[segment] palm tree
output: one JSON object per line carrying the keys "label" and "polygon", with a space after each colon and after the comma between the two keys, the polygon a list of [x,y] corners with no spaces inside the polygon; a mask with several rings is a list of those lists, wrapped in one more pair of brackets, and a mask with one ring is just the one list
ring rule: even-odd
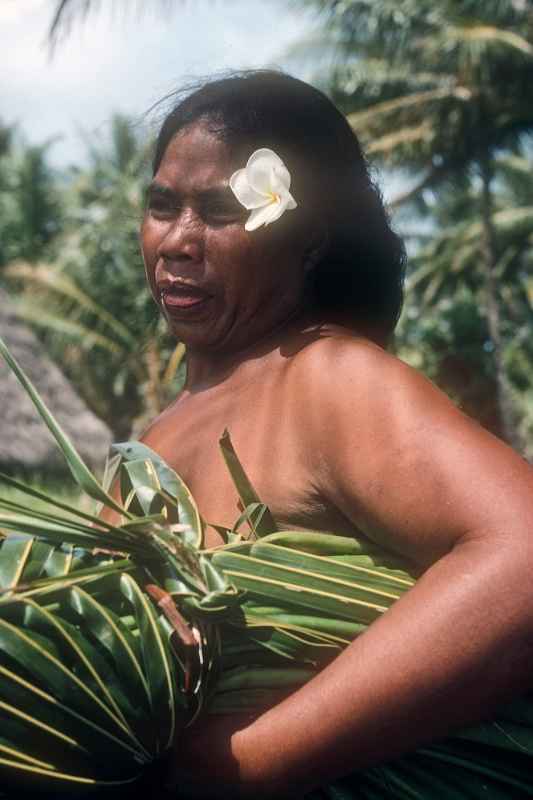
{"label": "palm tree", "polygon": [[[465,409],[498,435],[503,435],[501,417],[495,404],[496,386],[492,345],[487,322],[478,312],[483,306],[484,278],[477,266],[483,257],[482,223],[479,218],[481,188],[465,178],[460,186],[457,181],[440,189],[438,200],[428,198],[433,225],[431,237],[420,240],[412,255],[408,287],[409,303],[400,325],[400,354],[421,367],[447,391],[456,397]],[[502,319],[502,335],[501,352],[514,401],[520,406],[522,437],[526,456],[532,456],[533,452],[527,448],[526,428],[533,421],[528,394],[533,357],[528,335],[532,306],[529,298],[527,277],[530,271],[531,241],[533,234],[533,194],[526,178],[533,166],[528,158],[514,156],[497,159],[495,164],[498,191],[495,195],[496,205],[492,220],[498,238],[499,258],[495,274]]]}
{"label": "palm tree", "polygon": [[48,151],[51,141],[41,145],[27,145],[17,137],[14,129],[0,128],[0,266],[15,258],[22,258],[32,262],[46,255],[62,226],[63,214],[55,174],[48,162]]}
{"label": "palm tree", "polygon": [[11,142],[13,133],[13,128],[10,126],[4,126],[0,120],[0,157],[4,156],[5,154],[9,152]]}
{"label": "palm tree", "polygon": [[[82,21],[92,12],[100,7],[100,0],[56,0],[56,5],[48,33],[48,40],[52,51],[59,42],[63,36],[68,34],[72,26],[78,21]],[[131,12],[132,8],[139,14],[146,11],[146,3],[139,1],[135,4],[130,0],[124,0],[113,3],[113,10],[120,8],[126,13]],[[154,0],[153,7],[158,7],[166,13],[170,12],[175,4],[172,0]]]}
{"label": "palm tree", "polygon": [[449,0],[438,4],[425,0],[348,0],[340,4],[334,0],[316,0],[312,3],[322,11],[331,30],[340,38],[345,59],[331,74],[331,92],[364,142],[368,154],[387,166],[408,168],[417,178],[415,185],[397,203],[415,199],[425,188],[435,191],[450,177],[465,175],[480,187],[479,207],[481,258],[476,268],[482,273],[485,300],[484,309],[493,346],[500,409],[507,438],[516,445],[513,403],[502,355],[502,315],[497,288],[497,273],[501,250],[494,220],[495,208],[494,160],[499,153],[512,150],[533,126],[533,108],[528,98],[533,77],[533,4],[528,0]]}

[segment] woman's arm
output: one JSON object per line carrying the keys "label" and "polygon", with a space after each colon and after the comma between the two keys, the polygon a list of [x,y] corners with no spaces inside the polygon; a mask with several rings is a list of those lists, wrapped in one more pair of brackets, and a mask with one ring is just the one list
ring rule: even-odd
{"label": "woman's arm", "polygon": [[[301,371],[302,419],[306,420],[305,434],[315,487],[371,538],[418,561],[427,570],[414,587],[314,679],[277,706],[234,732],[228,742],[226,722],[214,722],[192,734],[185,763],[200,795],[216,785],[220,797],[232,787],[236,797],[299,795],[345,773],[393,758],[493,713],[507,696],[533,687],[533,472],[521,458],[461,414],[426,380],[380,350],[348,341],[328,343],[309,356]],[[335,382],[326,379],[333,371]]]}

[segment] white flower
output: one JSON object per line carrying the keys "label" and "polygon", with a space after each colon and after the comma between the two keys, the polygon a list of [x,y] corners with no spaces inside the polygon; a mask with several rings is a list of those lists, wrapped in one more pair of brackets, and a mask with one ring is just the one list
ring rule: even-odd
{"label": "white flower", "polygon": [[247,209],[252,211],[245,224],[246,231],[253,231],[263,224],[268,225],[281,217],[285,210],[297,208],[297,204],[290,193],[291,175],[280,157],[273,151],[267,148],[261,148],[253,152],[245,167],[234,172],[230,179],[230,187],[239,202]]}

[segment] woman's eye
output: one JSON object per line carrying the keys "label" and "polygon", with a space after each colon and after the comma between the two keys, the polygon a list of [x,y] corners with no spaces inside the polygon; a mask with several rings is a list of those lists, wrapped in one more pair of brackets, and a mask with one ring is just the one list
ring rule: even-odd
{"label": "woman's eye", "polygon": [[180,208],[177,205],[169,199],[160,197],[150,197],[147,206],[149,212],[156,217],[167,217],[174,216]]}
{"label": "woman's eye", "polygon": [[240,220],[242,217],[242,207],[237,206],[230,202],[221,202],[208,203],[204,209],[204,216],[207,220],[211,220],[215,222],[224,223],[228,223]]}
{"label": "woman's eye", "polygon": [[171,216],[175,213],[175,209],[167,204],[161,204],[157,203],[155,204],[150,204],[149,209],[152,214],[157,217],[162,216]]}

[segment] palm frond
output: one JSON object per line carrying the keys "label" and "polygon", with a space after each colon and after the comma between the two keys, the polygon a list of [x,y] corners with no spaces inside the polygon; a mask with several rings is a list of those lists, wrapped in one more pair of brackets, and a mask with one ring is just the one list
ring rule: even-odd
{"label": "palm frond", "polygon": [[[68,35],[74,24],[79,21],[83,21],[89,14],[98,10],[101,6],[100,0],[56,0],[56,7],[50,25],[48,33],[48,39],[52,52],[64,36]],[[157,0],[162,12],[169,13],[173,10],[173,5],[172,0]],[[140,14],[145,10],[144,3],[137,2],[135,11]],[[128,14],[131,10],[132,2],[122,4],[124,9]],[[116,8],[117,4],[112,7]]]}
{"label": "palm frond", "polygon": [[471,93],[467,87],[459,86],[455,86],[410,93],[404,96],[370,105],[367,109],[349,114],[348,121],[354,128],[363,127],[377,115],[388,115],[414,107],[421,106],[438,101],[451,98],[464,102],[470,99]]}
{"label": "palm frond", "polygon": [[448,25],[445,30],[444,35],[448,41],[462,42],[468,44],[474,43],[495,44],[502,44],[510,48],[530,57],[533,56],[533,46],[522,36],[510,30],[506,30],[492,25],[475,25],[457,26]]}
{"label": "palm frond", "polygon": [[[32,295],[36,290],[45,289],[50,293],[74,302],[83,312],[88,312],[99,322],[112,331],[122,344],[130,349],[136,346],[136,341],[131,332],[114,315],[97,303],[70,278],[60,270],[48,264],[30,264],[26,262],[16,261],[9,264],[5,271],[6,276],[23,281]],[[89,331],[84,328],[84,333]],[[116,343],[114,349],[118,349]]]}
{"label": "palm frond", "polygon": [[431,125],[427,123],[422,123],[421,125],[413,126],[407,126],[378,138],[371,138],[365,149],[370,156],[376,153],[381,154],[384,158],[399,147],[423,141],[429,143],[434,138],[434,132]]}

